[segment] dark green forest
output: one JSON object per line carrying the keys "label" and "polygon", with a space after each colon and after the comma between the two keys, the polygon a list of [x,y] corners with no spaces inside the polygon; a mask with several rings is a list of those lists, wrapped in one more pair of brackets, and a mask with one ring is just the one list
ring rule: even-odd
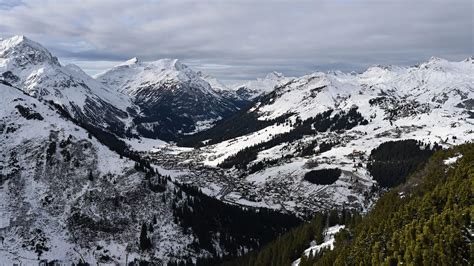
{"label": "dark green forest", "polygon": [[406,140],[384,142],[378,147],[372,150],[369,159],[370,161],[367,165],[367,169],[378,183],[383,187],[389,188],[394,187],[404,182],[407,176],[425,163],[435,151],[436,151],[442,148],[436,143],[432,145],[411,139]]}
{"label": "dark green forest", "polygon": [[249,250],[254,250],[271,241],[291,229],[301,224],[302,220],[290,214],[284,214],[270,209],[262,208],[250,208],[227,204],[217,199],[206,195],[189,185],[179,185],[179,188],[174,192],[176,195],[173,200],[173,214],[175,218],[175,222],[185,228],[190,228],[198,240],[195,244],[196,251],[205,249],[214,255],[209,258],[199,258],[196,263],[199,265],[214,265],[223,259],[219,257],[219,253],[215,245],[217,241],[220,247],[228,252],[225,256],[234,258],[245,253]]}
{"label": "dark green forest", "polygon": [[308,246],[311,241],[315,240],[318,245],[324,241],[323,231],[326,227],[339,224],[354,225],[362,218],[357,212],[346,210],[338,211],[333,209],[332,211],[316,213],[312,220],[292,229],[269,244],[265,246],[258,252],[255,251],[248,254],[235,260],[229,261],[222,263],[223,266],[232,266],[249,265],[253,266],[268,265],[291,265],[292,262],[300,257],[302,253]]}
{"label": "dark green forest", "polygon": [[325,185],[331,184],[337,181],[339,177],[341,174],[341,170],[337,168],[333,168],[335,169],[324,169],[314,170],[310,171],[305,174],[304,179],[314,184]]}

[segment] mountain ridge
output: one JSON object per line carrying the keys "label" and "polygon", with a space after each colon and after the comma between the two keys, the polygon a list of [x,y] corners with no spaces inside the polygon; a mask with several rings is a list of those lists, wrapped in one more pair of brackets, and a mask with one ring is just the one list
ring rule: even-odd
{"label": "mountain ridge", "polygon": [[166,140],[173,140],[183,134],[200,130],[196,126],[201,122],[212,123],[228,116],[241,108],[246,103],[228,91],[216,90],[202,77],[177,59],[162,59],[150,62],[142,62],[132,59],[96,76],[97,80],[131,96],[133,102],[141,107],[144,118],[136,121],[138,125],[137,130],[145,136],[156,137]]}
{"label": "mountain ridge", "polygon": [[22,36],[15,36],[0,42],[0,65],[1,79],[21,89],[34,97],[59,104],[73,117],[85,123],[90,123],[94,120],[94,125],[122,136],[126,136],[126,128],[130,125],[131,116],[137,109],[125,95],[113,92],[113,90],[102,85],[86,74],[76,66],[62,66],[56,57],[52,56],[50,52],[41,45]]}

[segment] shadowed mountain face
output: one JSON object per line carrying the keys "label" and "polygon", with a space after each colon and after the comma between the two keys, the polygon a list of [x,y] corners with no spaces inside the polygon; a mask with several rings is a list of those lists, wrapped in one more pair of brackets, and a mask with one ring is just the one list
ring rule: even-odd
{"label": "shadowed mountain face", "polygon": [[198,74],[177,60],[165,59],[147,63],[143,63],[134,58],[97,76],[98,80],[110,87],[114,87],[120,92],[129,95],[134,103],[141,108],[141,116],[135,120],[137,132],[146,137],[157,138],[168,140],[175,140],[181,136],[202,130],[199,125],[205,122],[209,123],[228,117],[247,103],[231,92],[215,89]]}

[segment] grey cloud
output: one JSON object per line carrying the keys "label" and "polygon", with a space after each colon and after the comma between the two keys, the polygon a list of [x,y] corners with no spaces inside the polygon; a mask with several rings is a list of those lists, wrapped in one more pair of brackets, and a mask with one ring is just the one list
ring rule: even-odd
{"label": "grey cloud", "polygon": [[54,53],[65,60],[78,62],[82,66],[93,65],[93,61],[122,61],[134,56],[147,60],[163,58],[179,58],[194,68],[206,71],[224,79],[249,79],[274,70],[280,71],[288,75],[301,75],[312,71],[337,69],[359,71],[371,64],[412,64],[425,60],[431,56],[438,56],[453,60],[460,60],[473,54],[473,2],[469,0],[372,1],[367,0],[298,1],[178,1],[128,0],[104,1],[82,0],[57,1],[49,0],[25,0],[21,2],[9,0],[8,8],[0,9],[0,28],[5,35],[24,34],[42,43]]}

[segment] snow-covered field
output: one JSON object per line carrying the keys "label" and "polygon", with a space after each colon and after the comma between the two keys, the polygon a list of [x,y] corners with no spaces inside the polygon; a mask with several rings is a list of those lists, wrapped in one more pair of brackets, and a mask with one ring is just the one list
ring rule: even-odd
{"label": "snow-covered field", "polygon": [[287,125],[273,125],[248,135],[242,136],[237,138],[222,142],[211,147],[208,158],[204,163],[205,165],[215,166],[231,155],[232,155],[245,148],[259,143],[267,141],[277,134],[280,134],[288,132],[293,128]]}
{"label": "snow-covered field", "polygon": [[142,138],[122,139],[135,150],[138,151],[148,151],[166,146],[167,144],[166,142],[158,139],[152,139],[141,137]]}

